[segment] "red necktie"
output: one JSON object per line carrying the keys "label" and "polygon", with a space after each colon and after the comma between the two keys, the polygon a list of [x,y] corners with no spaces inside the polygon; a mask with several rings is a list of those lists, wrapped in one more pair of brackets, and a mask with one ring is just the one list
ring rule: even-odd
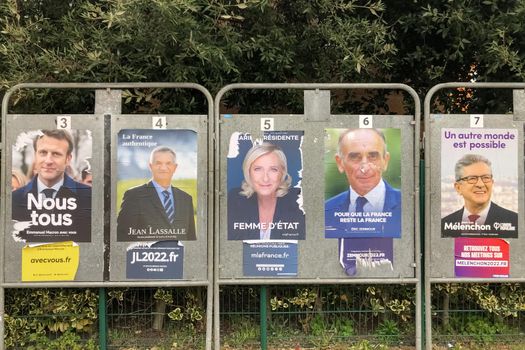
{"label": "red necktie", "polygon": [[471,215],[469,215],[468,218],[469,219],[471,223],[475,223],[475,221],[481,216],[473,214]]}

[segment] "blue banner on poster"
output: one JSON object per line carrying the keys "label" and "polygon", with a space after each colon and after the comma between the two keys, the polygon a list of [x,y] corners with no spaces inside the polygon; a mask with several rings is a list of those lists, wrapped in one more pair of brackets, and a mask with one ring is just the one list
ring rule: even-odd
{"label": "blue banner on poster", "polygon": [[350,276],[371,274],[372,272],[387,271],[393,271],[393,238],[347,238],[345,239],[340,239],[339,244],[340,253],[339,255],[340,263],[344,269],[346,274]]}
{"label": "blue banner on poster", "polygon": [[297,275],[298,256],[297,251],[297,241],[243,241],[243,272],[244,276],[272,276],[276,277],[295,276]]}
{"label": "blue banner on poster", "polygon": [[160,241],[149,245],[141,243],[132,245],[127,251],[126,256],[126,278],[131,279],[183,279],[183,273],[184,247],[179,241]]}
{"label": "blue banner on poster", "polygon": [[270,131],[263,134],[262,139],[254,137],[247,133],[235,132],[231,135],[227,159],[228,172],[227,176],[228,196],[227,208],[228,240],[305,240],[305,213],[302,205],[303,201],[301,185],[302,175],[302,152],[301,147],[304,135],[303,131]]}

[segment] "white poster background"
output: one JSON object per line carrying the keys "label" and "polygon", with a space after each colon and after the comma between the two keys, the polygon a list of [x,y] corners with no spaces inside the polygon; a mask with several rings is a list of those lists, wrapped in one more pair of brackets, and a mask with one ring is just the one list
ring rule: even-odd
{"label": "white poster background", "polygon": [[[441,218],[463,207],[463,198],[457,194],[454,188],[455,176],[454,168],[457,161],[466,154],[478,154],[487,158],[492,164],[492,170],[494,181],[492,196],[492,201],[503,207],[512,211],[518,212],[518,134],[517,129],[469,129],[443,128],[441,131]],[[506,143],[504,148],[479,148],[475,147],[470,149],[470,142],[485,143],[489,142],[484,135],[496,133],[500,135],[508,133],[515,136],[513,140],[494,140]],[[457,135],[462,134],[482,134],[482,139],[471,140],[445,138],[445,133],[448,131]],[[467,148],[462,148],[454,147],[454,143],[467,141]]]}

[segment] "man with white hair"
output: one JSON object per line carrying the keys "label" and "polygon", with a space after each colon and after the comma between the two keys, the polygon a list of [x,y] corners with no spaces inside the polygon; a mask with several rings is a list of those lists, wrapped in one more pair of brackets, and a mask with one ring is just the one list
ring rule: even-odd
{"label": "man with white hair", "polygon": [[124,193],[122,205],[117,220],[117,241],[187,240],[196,240],[194,214],[192,197],[187,193],[171,185],[173,175],[177,169],[176,154],[170,147],[161,146],[154,149],[150,155],[149,167],[153,178],[147,183],[130,189]]}

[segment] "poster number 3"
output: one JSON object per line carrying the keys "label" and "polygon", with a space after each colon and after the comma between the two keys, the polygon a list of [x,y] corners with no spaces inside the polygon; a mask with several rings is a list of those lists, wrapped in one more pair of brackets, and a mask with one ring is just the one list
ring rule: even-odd
{"label": "poster number 3", "polygon": [[56,121],[57,129],[63,129],[70,130],[71,128],[71,117],[69,116],[57,116]]}
{"label": "poster number 3", "polygon": [[166,117],[164,116],[156,116],[152,118],[152,128],[155,129],[166,129],[167,127]]}
{"label": "poster number 3", "polygon": [[274,118],[261,118],[261,130],[266,131],[273,131],[274,129]]}
{"label": "poster number 3", "polygon": [[484,126],[484,119],[482,114],[474,114],[470,115],[470,127],[473,128],[483,128]]}
{"label": "poster number 3", "polygon": [[359,128],[373,128],[373,116],[371,115],[359,115]]}

